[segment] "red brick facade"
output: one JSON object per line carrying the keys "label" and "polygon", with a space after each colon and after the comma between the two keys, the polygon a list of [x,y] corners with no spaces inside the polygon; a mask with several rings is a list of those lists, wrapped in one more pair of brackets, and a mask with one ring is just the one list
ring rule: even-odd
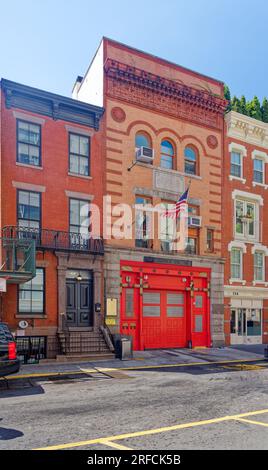
{"label": "red brick facade", "polygon": [[[37,249],[36,258],[36,266],[45,270],[45,297],[43,313],[18,313],[18,285],[8,282],[7,292],[2,295],[2,302],[0,320],[8,323],[14,332],[18,332],[20,319],[26,320],[29,325],[25,332],[26,335],[54,337],[60,326],[60,313],[65,311],[65,270],[93,270],[98,278],[95,288],[95,302],[99,302],[103,309],[102,262],[98,257],[94,267],[94,256],[89,253],[75,253],[63,249],[53,249],[53,238],[58,233],[69,233],[70,215],[69,206],[71,198],[94,202],[102,213],[103,177],[103,169],[101,135],[93,119],[98,110],[98,120],[103,110],[86,105],[80,109],[74,101],[68,98],[68,106],[76,105],[75,111],[66,115],[66,119],[60,118],[63,114],[52,117],[39,110],[44,99],[66,104],[65,98],[49,94],[43,96],[43,92],[25,87],[19,90],[23,99],[19,99],[14,95],[9,102],[9,89],[13,90],[13,83],[2,81],[0,130],[1,134],[1,159],[0,163],[1,173],[1,228],[18,225],[18,190],[39,192],[41,199],[41,230],[51,237],[51,249]],[[41,131],[41,165],[37,166],[17,162],[17,120],[40,125]],[[69,133],[87,136],[90,140],[90,176],[70,174],[69,161]],[[92,114],[92,124],[82,124],[83,115],[79,116],[81,109],[87,118]],[[25,106],[23,100],[26,95],[28,101]],[[100,321],[99,317],[94,320],[95,324]],[[31,105],[33,111],[28,110]],[[53,231],[51,236],[49,231]]]}
{"label": "red brick facade", "polygon": [[[225,160],[223,186],[223,218],[224,222],[223,239],[223,255],[226,259],[225,268],[225,332],[226,344],[268,342],[268,295],[267,272],[268,221],[265,215],[268,202],[268,177],[267,164],[268,158],[267,143],[268,125],[237,113],[231,112],[226,117]],[[231,266],[231,249],[241,251],[241,279],[233,279],[232,274],[236,273],[235,268]],[[238,214],[236,219],[236,207],[238,211],[240,206],[246,211],[252,206],[256,212],[250,229],[246,219],[241,222]],[[254,252],[263,253],[263,278],[256,279],[256,272],[254,273]],[[254,336],[252,326],[255,322],[250,317],[252,311],[255,316],[254,310],[261,311],[261,323],[262,331],[255,329],[258,334]],[[238,310],[237,315],[247,315],[248,334],[242,335],[240,319],[235,326],[235,315]],[[261,175],[254,175],[254,159],[261,160],[263,169],[262,182],[258,183],[255,179],[261,179]],[[231,167],[231,162],[240,161],[240,169]],[[236,171],[241,176],[233,176]],[[233,155],[237,153],[240,157]]]}

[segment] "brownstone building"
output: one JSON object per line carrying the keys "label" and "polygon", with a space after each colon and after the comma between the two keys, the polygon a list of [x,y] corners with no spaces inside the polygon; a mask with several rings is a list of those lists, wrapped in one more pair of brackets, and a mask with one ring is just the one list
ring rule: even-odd
{"label": "brownstone building", "polygon": [[[121,239],[114,237],[105,240],[105,274],[106,320],[112,331],[132,334],[135,350],[150,347],[185,347],[192,345],[224,345],[224,324],[223,291],[224,262],[221,249],[222,235],[222,186],[224,139],[224,112],[226,104],[223,95],[223,84],[219,81],[111,40],[104,37],[84,77],[78,77],[73,90],[73,98],[104,107],[106,111],[103,122],[105,194],[111,196],[112,207],[124,202],[132,208],[136,205],[144,207],[175,203],[191,181],[189,200],[189,231],[186,249],[182,252],[173,251],[169,238],[169,226],[160,227],[160,233],[148,237],[147,230],[155,215],[136,214],[132,228],[132,237]],[[111,216],[111,226],[118,217],[118,213]]]}

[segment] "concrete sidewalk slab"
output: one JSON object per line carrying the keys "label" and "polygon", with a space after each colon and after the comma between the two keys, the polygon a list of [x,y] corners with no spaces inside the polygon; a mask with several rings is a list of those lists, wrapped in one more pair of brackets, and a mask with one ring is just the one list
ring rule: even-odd
{"label": "concrete sidewalk slab", "polygon": [[178,364],[186,364],[202,363],[207,364],[211,362],[256,360],[264,358],[261,348],[257,354],[252,347],[252,351],[240,349],[236,349],[232,347],[225,347],[223,348],[218,348],[196,349],[192,350],[186,349],[156,350],[134,352],[134,356],[132,360],[122,361],[118,359],[114,359],[106,361],[78,362],[77,363],[71,362],[58,363],[54,362],[48,363],[48,362],[30,365],[22,365],[20,370],[17,376],[26,375],[38,375],[50,373],[59,374],[80,371],[84,369],[96,369],[103,368],[122,369],[131,367],[142,367]]}

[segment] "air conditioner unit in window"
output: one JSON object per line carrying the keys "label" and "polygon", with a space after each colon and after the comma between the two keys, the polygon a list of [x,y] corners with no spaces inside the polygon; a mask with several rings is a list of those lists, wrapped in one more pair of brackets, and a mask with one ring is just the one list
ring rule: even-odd
{"label": "air conditioner unit in window", "polygon": [[153,149],[145,147],[140,147],[136,149],[136,160],[141,162],[148,163],[152,163],[152,162],[154,158],[154,153]]}
{"label": "air conditioner unit in window", "polygon": [[202,221],[202,217],[200,216],[192,216],[188,218],[188,225],[191,227],[201,227]]}

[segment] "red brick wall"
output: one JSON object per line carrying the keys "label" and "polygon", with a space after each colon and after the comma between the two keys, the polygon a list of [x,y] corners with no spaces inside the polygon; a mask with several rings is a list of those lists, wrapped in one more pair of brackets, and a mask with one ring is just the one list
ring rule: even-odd
{"label": "red brick wall", "polygon": [[[41,224],[43,229],[51,229],[65,231],[69,231],[69,199],[65,193],[66,190],[94,195],[93,203],[99,206],[102,213],[102,186],[103,171],[101,139],[100,133],[92,129],[90,167],[91,179],[73,176],[68,176],[68,165],[69,145],[68,132],[65,125],[75,128],[79,134],[79,129],[90,129],[69,122],[57,121],[45,116],[35,115],[45,120],[45,124],[41,126],[42,137],[41,142],[42,169],[16,165],[16,119],[13,114],[14,109],[6,109],[3,97],[1,110],[2,118],[2,136],[1,140],[2,158],[1,171],[2,169],[1,188],[3,197],[1,201],[2,221],[2,227],[6,225],[16,225],[16,188],[12,186],[13,181],[45,186],[47,190],[41,194]],[[45,266],[46,292],[46,319],[34,319],[34,327],[57,327],[57,257],[51,252],[45,252],[44,256],[40,252],[37,256],[37,265]],[[8,291],[3,296],[3,320],[15,328],[19,320],[16,316],[17,312],[17,286],[8,284]],[[28,116],[34,115],[23,110],[16,110]]]}
{"label": "red brick wall", "polygon": [[[268,219],[265,215],[265,211],[268,204],[268,191],[259,186],[253,187],[252,183],[253,179],[253,166],[252,151],[257,150],[267,153],[267,149],[253,144],[230,137],[226,137],[225,142],[225,157],[223,181],[222,205],[223,209],[223,218],[224,222],[222,236],[222,241],[223,257],[226,258],[225,269],[225,285],[229,285],[229,280],[231,276],[230,253],[228,250],[228,245],[234,238],[233,230],[234,208],[234,201],[232,198],[232,193],[235,189],[259,195],[263,198],[264,205],[259,207],[260,211],[259,214],[262,225],[262,238],[260,242],[263,246],[268,246]],[[230,181],[229,177],[231,164],[231,158],[229,150],[229,144],[234,142],[246,147],[248,155],[243,158],[243,176],[246,180],[245,184],[239,181],[235,180]],[[254,257],[251,251],[251,245],[246,243],[248,252],[243,254],[243,278],[246,282],[246,286],[251,286],[254,279]],[[226,344],[230,344],[230,298],[225,298],[225,324]],[[268,331],[268,301],[265,300],[263,306],[263,333]],[[267,257],[265,257],[265,271],[267,276],[268,264]],[[263,334],[263,342],[268,344],[268,336]],[[268,182],[268,174],[267,165],[265,165],[266,174],[265,181]],[[236,285],[241,285],[241,283],[234,283],[234,291]]]}

